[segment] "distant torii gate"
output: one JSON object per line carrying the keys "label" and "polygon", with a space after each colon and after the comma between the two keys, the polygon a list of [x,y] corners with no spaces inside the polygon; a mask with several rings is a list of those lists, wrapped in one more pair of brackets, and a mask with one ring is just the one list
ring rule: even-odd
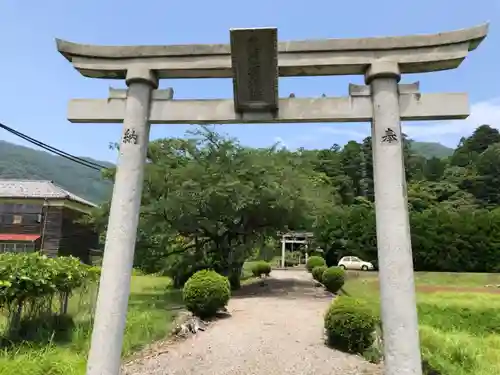
{"label": "distant torii gate", "polygon": [[281,267],[285,269],[286,244],[301,244],[305,245],[305,260],[307,263],[308,255],[308,246],[311,240],[310,239],[314,237],[313,233],[309,232],[288,232],[284,233],[280,233],[281,237],[281,245],[282,243],[281,252]]}
{"label": "distant torii gate", "polygon": [[[58,49],[82,75],[93,78],[118,79],[125,80],[129,90],[112,90],[106,99],[83,99],[70,101],[68,119],[73,122],[88,123],[124,123],[108,225],[98,300],[87,369],[87,375],[119,375],[122,347],[140,208],[145,162],[151,124],[307,123],[332,122],[371,122],[378,257],[386,375],[422,375],[406,186],[402,145],[401,121],[465,119],[469,114],[469,102],[466,93],[421,93],[418,84],[399,84],[402,74],[423,73],[457,68],[470,52],[477,48],[487,34],[488,28],[486,24],[471,28],[438,34],[380,38],[334,39],[284,42],[278,44],[276,28],[230,30],[230,44],[158,46],[98,46],[78,44],[57,40]],[[278,77],[330,75],[363,75],[366,85],[350,85],[347,97],[278,98]],[[233,99],[173,100],[173,90],[158,90],[159,79],[173,79],[178,78],[229,78],[233,80]]]}

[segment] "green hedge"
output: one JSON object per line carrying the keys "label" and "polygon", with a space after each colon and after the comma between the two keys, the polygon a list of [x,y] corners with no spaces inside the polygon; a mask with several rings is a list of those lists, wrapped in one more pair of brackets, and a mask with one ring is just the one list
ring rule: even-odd
{"label": "green hedge", "polygon": [[186,281],[183,290],[183,298],[187,309],[197,316],[203,318],[207,318],[215,316],[218,310],[226,306],[230,298],[231,290],[229,280],[225,277],[212,270],[202,270],[197,272]]}
{"label": "green hedge", "polygon": [[79,259],[72,257],[64,257],[50,258],[44,255],[37,253],[6,253],[0,255],[0,307],[4,307],[13,304],[17,304],[44,297],[70,293],[81,286],[86,282],[96,280],[100,273],[100,269],[82,264]]}
{"label": "green hedge", "polygon": [[321,280],[326,289],[332,293],[337,293],[343,286],[345,282],[345,272],[342,268],[338,267],[330,267],[323,272]]}
{"label": "green hedge", "polygon": [[316,267],[326,265],[326,263],[324,259],[322,257],[318,256],[312,256],[308,258],[306,265],[306,269],[310,272]]}
{"label": "green hedge", "polygon": [[[411,212],[410,217],[414,267],[416,271],[453,272],[500,272],[500,209],[490,210],[464,207],[460,209],[453,209],[445,205],[439,205],[420,212]],[[325,258],[329,266],[334,266],[343,255],[355,255],[365,260],[377,259],[375,220],[375,214],[373,208],[362,206],[355,206],[346,208],[339,208],[317,225],[315,237],[319,244],[325,251]]]}
{"label": "green hedge", "polygon": [[362,353],[372,345],[375,339],[375,331],[379,320],[369,305],[363,301],[351,297],[341,296],[334,299],[328,309],[324,319],[324,323],[328,344],[337,349],[351,353]]}
{"label": "green hedge", "polygon": [[320,282],[322,282],[322,277],[324,272],[327,268],[326,264],[321,266],[318,266],[313,268],[312,273],[313,278],[317,281]]}
{"label": "green hedge", "polygon": [[[21,321],[29,321],[40,319],[41,314],[45,316],[52,314],[65,314],[67,310],[67,302],[72,293],[92,282],[97,281],[100,274],[100,269],[82,264],[79,259],[72,257],[64,257],[50,258],[37,252],[35,253],[8,253],[0,254],[0,307],[9,317],[7,329],[11,335],[20,328]],[[56,306],[53,302],[55,298],[59,300],[59,311],[55,311]]]}
{"label": "green hedge", "polygon": [[268,262],[262,261],[258,261],[253,264],[251,268],[251,271],[254,277],[260,277],[264,276],[268,277],[271,272],[271,266]]}

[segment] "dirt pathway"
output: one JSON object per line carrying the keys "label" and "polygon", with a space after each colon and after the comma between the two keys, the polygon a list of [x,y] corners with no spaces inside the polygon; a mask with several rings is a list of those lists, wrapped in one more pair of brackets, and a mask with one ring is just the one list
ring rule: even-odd
{"label": "dirt pathway", "polygon": [[379,369],[358,357],[345,354],[326,347],[323,342],[323,315],[332,298],[320,288],[315,288],[311,276],[304,271],[272,271],[272,277],[266,281],[268,286],[248,285],[232,297],[228,309],[232,316],[214,323],[209,329],[179,343],[171,344],[166,353],[127,366],[123,375],[265,375],[291,374],[298,375],[345,375],[380,374]]}

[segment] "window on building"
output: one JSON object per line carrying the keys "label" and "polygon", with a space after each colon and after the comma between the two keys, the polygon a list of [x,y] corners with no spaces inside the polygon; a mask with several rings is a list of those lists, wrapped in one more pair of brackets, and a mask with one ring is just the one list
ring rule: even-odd
{"label": "window on building", "polygon": [[22,215],[13,215],[13,218],[12,223],[15,224],[21,224],[23,220]]}
{"label": "window on building", "polygon": [[14,210],[14,205],[10,203],[2,203],[0,206],[1,211],[4,213],[12,213]]}
{"label": "window on building", "polygon": [[13,220],[13,215],[11,214],[4,214],[0,215],[0,222],[4,224],[12,224]]}
{"label": "window on building", "polygon": [[42,215],[40,214],[34,213],[30,213],[28,214],[24,214],[23,216],[23,220],[22,220],[24,224],[34,224],[41,223]]}
{"label": "window on building", "polygon": [[33,242],[21,242],[19,243],[0,243],[0,253],[4,253],[8,252],[17,253],[30,252],[35,250]]}
{"label": "window on building", "polygon": [[27,209],[28,209],[30,213],[35,213],[39,214],[42,213],[43,209],[43,205],[39,204],[29,204],[31,205],[26,205],[28,206]]}

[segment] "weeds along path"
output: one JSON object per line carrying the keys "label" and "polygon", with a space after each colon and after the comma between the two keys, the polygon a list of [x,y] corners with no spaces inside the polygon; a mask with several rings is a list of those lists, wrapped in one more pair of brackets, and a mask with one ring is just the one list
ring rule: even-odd
{"label": "weeds along path", "polygon": [[279,271],[275,270],[266,282],[266,287],[255,284],[245,286],[232,297],[228,309],[232,316],[215,322],[205,332],[201,332],[187,340],[175,343],[166,348],[161,348],[163,354],[128,365],[124,370],[124,375],[256,375],[292,374],[297,375],[344,375],[381,374],[380,369],[358,357],[336,351],[325,346],[323,340],[323,315],[332,298],[320,288],[315,288],[311,276],[304,271]]}

